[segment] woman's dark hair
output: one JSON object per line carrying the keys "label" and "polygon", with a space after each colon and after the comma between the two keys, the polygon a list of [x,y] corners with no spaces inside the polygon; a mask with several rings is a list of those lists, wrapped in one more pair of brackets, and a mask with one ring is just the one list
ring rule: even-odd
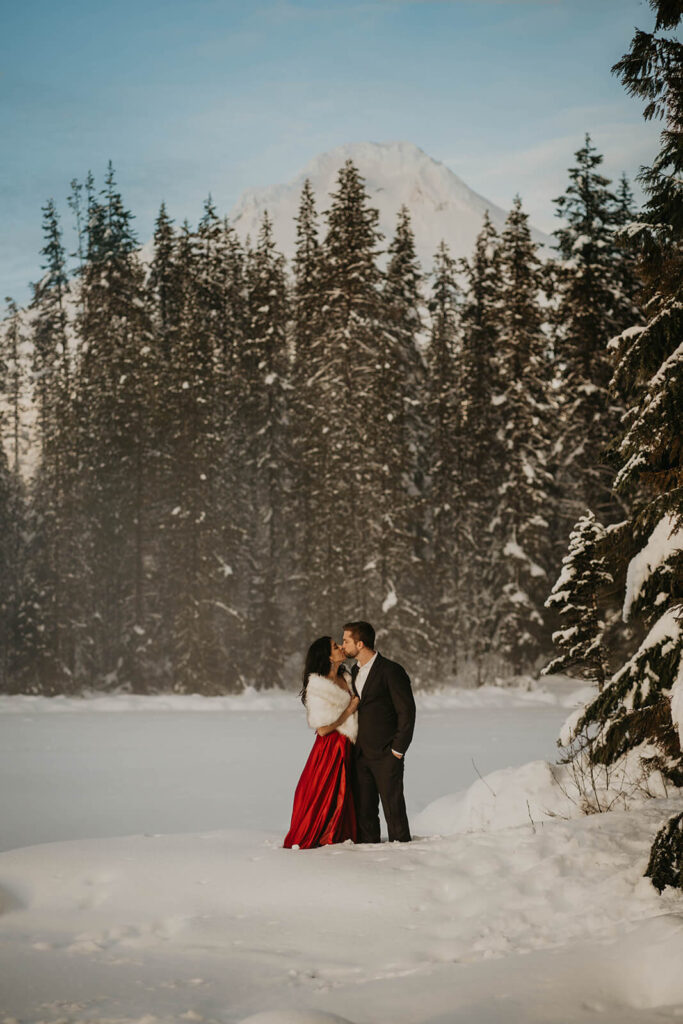
{"label": "woman's dark hair", "polygon": [[310,646],[306,656],[303,674],[303,684],[300,693],[302,703],[305,703],[305,696],[309,678],[311,674],[318,674],[323,676],[327,676],[330,670],[331,662],[331,636],[323,636],[314,641]]}

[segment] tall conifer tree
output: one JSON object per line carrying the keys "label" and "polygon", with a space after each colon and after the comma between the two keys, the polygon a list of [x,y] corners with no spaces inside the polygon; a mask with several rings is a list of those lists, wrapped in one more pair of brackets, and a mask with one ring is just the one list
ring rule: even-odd
{"label": "tall conifer tree", "polygon": [[325,496],[327,512],[318,524],[316,546],[328,545],[324,577],[319,582],[321,623],[331,623],[351,607],[370,619],[377,616],[387,596],[380,561],[381,534],[386,471],[378,459],[378,439],[383,406],[378,390],[378,368],[384,353],[380,288],[382,275],[377,264],[377,246],[382,236],[377,228],[379,212],[370,206],[363,179],[350,159],[340,171],[330,207],[326,213],[327,231],[323,247],[323,282],[327,329],[325,335],[327,357],[319,379],[319,397],[327,416],[324,430],[325,446],[321,454],[323,473],[317,485]]}
{"label": "tall conifer tree", "polygon": [[137,243],[132,227],[132,214],[125,208],[110,165],[99,198],[88,181],[88,243],[80,290],[82,308],[78,318],[80,350],[75,386],[78,445],[81,460],[79,504],[87,576],[81,587],[80,621],[86,623],[81,650],[84,672],[91,678],[143,688],[149,668],[145,653],[149,638],[145,623],[145,606],[149,589],[144,550],[149,536],[147,518],[147,479],[150,411],[156,395],[151,325],[145,300],[144,271],[136,252]]}
{"label": "tall conifer tree", "polygon": [[556,607],[563,620],[563,628],[553,633],[553,641],[561,651],[542,671],[547,674],[569,670],[597,683],[598,689],[602,691],[607,675],[607,652],[604,638],[605,624],[603,620],[601,594],[605,587],[613,583],[613,578],[606,565],[606,561],[599,548],[604,547],[605,529],[590,512],[580,518],[570,536],[569,548],[560,574],[546,603],[550,607]]}
{"label": "tall conifer tree", "polygon": [[386,595],[383,606],[383,627],[387,632],[387,645],[396,649],[400,646],[413,658],[423,646],[426,626],[425,605],[427,594],[426,566],[423,558],[425,505],[423,452],[426,442],[426,392],[425,369],[419,347],[423,339],[421,272],[415,249],[415,241],[408,209],[404,205],[398,213],[396,231],[388,249],[388,262],[382,297],[386,310],[383,334],[385,353],[378,372],[379,398],[382,404],[381,431],[378,438],[381,464],[388,467],[385,494],[385,515],[380,556],[384,566],[382,573]]}
{"label": "tall conifer tree", "polygon": [[501,590],[494,600],[494,645],[517,672],[533,666],[548,639],[544,632],[543,608],[551,559],[550,510],[553,503],[552,482],[547,463],[551,446],[551,425],[556,418],[550,414],[549,365],[540,304],[541,266],[521,202],[517,196],[503,231],[500,248],[501,300],[500,336],[497,357],[497,389],[495,409],[499,418],[498,433],[504,451],[498,487],[498,501],[491,528],[493,543],[493,569]]}
{"label": "tall conifer tree", "polygon": [[477,608],[477,619],[467,640],[467,660],[472,663],[477,682],[481,682],[492,646],[494,604],[500,582],[495,577],[491,525],[496,510],[498,489],[501,483],[504,456],[497,405],[500,399],[500,384],[497,359],[501,322],[500,238],[486,212],[481,231],[477,237],[472,258],[463,265],[466,289],[462,310],[462,429],[467,441],[463,454],[463,478],[468,498],[471,553],[471,570],[477,589],[471,596],[472,607]]}
{"label": "tall conifer tree", "polygon": [[45,275],[33,290],[33,394],[37,415],[39,462],[32,481],[30,506],[31,524],[25,585],[24,624],[32,623],[31,632],[34,639],[33,659],[27,669],[44,692],[60,691],[73,685],[75,639],[72,615],[74,565],[79,563],[79,540],[74,533],[71,515],[77,450],[74,446],[74,425],[72,416],[71,359],[66,301],[68,290],[66,259],[57,212],[53,200],[43,208],[44,260]]}
{"label": "tall conifer tree", "polygon": [[471,602],[473,580],[470,572],[472,549],[464,473],[466,440],[463,429],[463,388],[462,341],[460,333],[460,311],[463,299],[457,280],[456,262],[451,256],[446,244],[442,241],[435,254],[429,308],[431,319],[431,335],[427,356],[429,379],[428,417],[429,431],[426,448],[427,507],[426,519],[430,540],[428,563],[431,583],[429,590],[429,646],[439,649],[440,669],[447,678],[461,669],[469,654],[469,638],[474,627]]}
{"label": "tall conifer tree", "polygon": [[[614,68],[630,93],[646,100],[645,118],[660,117],[666,120],[658,156],[639,176],[648,199],[637,223],[625,229],[635,245],[646,288],[645,326],[636,323],[621,333],[616,342],[616,366],[613,387],[627,406],[625,426],[615,451],[619,466],[615,486],[635,504],[629,519],[611,534],[611,554],[618,568],[627,560],[624,618],[640,621],[647,635],[585,711],[573,730],[575,736],[592,731],[591,758],[610,765],[637,751],[645,771],[657,770],[680,787],[683,783],[683,706],[681,684],[683,668],[683,413],[683,359],[680,341],[683,330],[683,140],[683,44],[665,34],[677,28],[683,16],[680,0],[650,0],[656,17],[654,33],[637,30],[629,51]],[[654,843],[648,873],[659,890],[667,884],[680,885],[683,852],[682,813],[666,824]]]}
{"label": "tall conifer tree", "polygon": [[219,596],[220,584],[233,571],[224,553],[219,507],[222,484],[220,470],[226,442],[217,429],[217,407],[222,396],[219,390],[218,361],[227,328],[224,279],[225,231],[210,196],[206,201],[196,234],[186,222],[180,232],[176,253],[179,288],[176,339],[171,355],[169,399],[172,482],[168,516],[170,571],[175,583],[173,597],[173,633],[171,647],[171,672],[174,689],[183,692],[222,692],[234,682],[229,676],[233,666],[222,643],[227,615]]}
{"label": "tall conifer tree", "polygon": [[292,471],[288,447],[289,438],[288,421],[289,357],[287,347],[288,308],[285,281],[284,258],[276,249],[272,233],[272,223],[266,212],[262,221],[256,246],[250,257],[247,274],[249,320],[243,351],[246,400],[244,407],[247,445],[242,467],[251,488],[252,526],[249,538],[252,565],[248,612],[248,649],[257,653],[254,668],[257,678],[274,682],[278,678],[280,638],[287,625],[284,611],[288,604],[288,579],[291,568],[291,549],[287,526],[290,521]]}
{"label": "tall conifer tree", "polygon": [[576,163],[569,171],[570,182],[564,194],[555,200],[557,215],[567,223],[555,232],[559,257],[555,264],[554,340],[561,401],[562,434],[558,462],[558,480],[563,494],[570,496],[563,504],[564,525],[560,527],[558,540],[563,544],[569,526],[587,506],[605,523],[612,522],[621,514],[612,494],[613,473],[606,456],[606,440],[618,430],[623,408],[608,389],[614,367],[608,341],[636,319],[635,297],[636,284],[631,275],[631,264],[624,257],[614,234],[627,213],[628,198],[622,188],[620,201],[609,188],[611,181],[599,172],[603,159],[586,134],[584,146],[575,153]]}
{"label": "tall conifer tree", "polygon": [[23,577],[25,542],[25,495],[20,473],[19,446],[19,432],[21,428],[22,381],[20,357],[23,338],[20,312],[13,299],[7,298],[7,317],[0,333],[0,692],[11,692],[20,688],[25,665],[33,650],[35,637],[24,621],[23,605],[25,592]]}
{"label": "tall conifer tree", "polygon": [[319,525],[329,517],[326,495],[320,483],[326,473],[325,459],[329,411],[321,383],[327,371],[326,362],[328,357],[325,338],[323,272],[322,255],[315,198],[310,180],[306,179],[303,185],[296,222],[297,227],[292,304],[292,336],[294,352],[291,398],[291,441],[295,471],[292,477],[293,501],[297,511],[293,518],[294,556],[295,562],[293,580],[295,615],[302,650],[316,631],[328,627],[318,622],[319,612],[316,589],[325,577],[328,563],[328,539]]}

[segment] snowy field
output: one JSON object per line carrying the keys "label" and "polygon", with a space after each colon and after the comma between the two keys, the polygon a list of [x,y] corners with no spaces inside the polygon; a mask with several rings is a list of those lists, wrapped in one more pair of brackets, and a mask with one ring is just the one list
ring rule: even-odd
{"label": "snowy field", "polygon": [[123,695],[85,700],[0,697],[0,1023],[159,1024],[170,1022],[313,1024],[338,1020],[364,1024],[490,1024],[683,1021],[683,898],[669,889],[660,897],[642,876],[653,832],[681,803],[677,793],[630,810],[582,818],[554,784],[546,763],[556,756],[555,736],[576,702],[576,684],[558,679],[546,690],[452,691],[419,696],[416,736],[406,762],[407,803],[416,841],[409,845],[341,846],[298,852],[279,848],[289,823],[293,790],[314,737],[292,695],[248,693],[238,698],[143,698]]}

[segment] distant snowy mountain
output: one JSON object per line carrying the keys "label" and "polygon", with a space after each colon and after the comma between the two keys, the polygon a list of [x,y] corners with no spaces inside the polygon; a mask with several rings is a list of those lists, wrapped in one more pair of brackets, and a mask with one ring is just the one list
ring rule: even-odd
{"label": "distant snowy mountain", "polygon": [[[275,238],[279,248],[290,258],[294,253],[296,227],[294,219],[298,211],[301,190],[305,179],[310,179],[316,195],[319,214],[330,206],[330,193],[336,190],[338,171],[350,158],[363,174],[371,201],[380,213],[380,227],[387,246],[394,233],[397,213],[401,205],[406,205],[411,214],[418,255],[424,268],[430,268],[435,250],[442,239],[447,242],[454,257],[470,256],[486,209],[497,229],[502,230],[508,212],[493,204],[467,186],[457,175],[413,144],[406,142],[377,143],[363,142],[342,145],[316,157],[289,183],[247,190],[230,213],[230,220],[243,240],[248,235],[255,241],[264,212],[268,211],[273,221]],[[543,246],[551,243],[550,237],[535,229],[531,232],[535,241]],[[321,234],[326,222],[320,217]]]}

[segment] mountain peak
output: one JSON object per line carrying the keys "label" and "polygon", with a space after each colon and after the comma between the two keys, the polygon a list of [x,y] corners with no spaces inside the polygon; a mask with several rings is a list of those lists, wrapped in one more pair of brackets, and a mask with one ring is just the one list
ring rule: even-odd
{"label": "mountain peak", "polygon": [[[412,143],[405,141],[377,142],[366,141],[342,144],[313,158],[305,168],[288,183],[247,190],[232,210],[230,219],[241,238],[256,237],[263,214],[267,210],[272,218],[274,235],[278,247],[290,258],[295,251],[296,227],[294,220],[298,211],[301,190],[306,179],[310,179],[316,198],[319,215],[329,206],[329,195],[336,190],[339,171],[350,158],[364,179],[370,201],[380,212],[379,228],[389,241],[393,235],[399,209],[404,204],[410,211],[418,254],[424,270],[430,270],[434,253],[442,240],[446,241],[454,257],[470,256],[486,210],[497,230],[502,230],[507,212],[474,191],[452,171]],[[541,232],[532,230],[534,240],[544,246],[551,240]],[[324,218],[320,217],[322,234],[324,230]]]}

